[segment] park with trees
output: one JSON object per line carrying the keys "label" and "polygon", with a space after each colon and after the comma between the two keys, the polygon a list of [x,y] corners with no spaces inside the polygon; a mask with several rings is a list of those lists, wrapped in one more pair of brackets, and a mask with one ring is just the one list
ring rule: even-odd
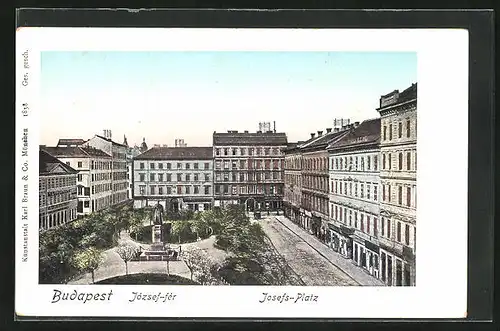
{"label": "park with trees", "polygon": [[[170,274],[167,263],[165,274],[129,274],[129,262],[137,260],[140,253],[139,246],[128,243],[119,243],[119,235],[124,231],[130,234],[130,238],[139,244],[151,242],[152,208],[133,209],[132,205],[124,205],[101,212],[97,212],[51,230],[40,233],[40,262],[39,275],[40,283],[65,283],[74,278],[87,273],[92,274],[92,283],[103,284],[190,284],[213,285],[302,285],[301,281],[277,252],[257,221],[249,219],[243,206],[235,205],[193,213],[189,211],[167,216],[166,222],[170,223],[166,239],[167,244],[182,244],[182,250],[177,258],[186,265],[189,272],[189,279]],[[123,262],[123,275],[95,282],[94,271],[103,263],[102,252],[113,248]],[[197,248],[196,242],[214,236],[214,249],[225,252],[223,261],[214,259],[206,250]]]}

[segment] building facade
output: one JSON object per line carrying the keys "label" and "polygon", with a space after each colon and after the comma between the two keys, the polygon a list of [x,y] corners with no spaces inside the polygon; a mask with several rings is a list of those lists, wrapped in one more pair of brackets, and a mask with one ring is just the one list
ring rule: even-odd
{"label": "building facade", "polygon": [[77,171],[71,167],[44,151],[40,149],[39,154],[39,230],[44,231],[72,221],[77,218]]}
{"label": "building facade", "polygon": [[214,206],[224,206],[230,204],[244,204],[249,211],[264,210],[277,210],[282,209],[284,189],[284,150],[287,146],[287,139],[286,134],[269,130],[267,131],[258,131],[254,133],[233,131],[225,133],[213,133],[214,180]]}
{"label": "building facade", "polygon": [[416,149],[417,135],[417,84],[414,84],[400,93],[396,90],[380,98],[380,107],[377,109],[381,116],[381,140],[380,144],[381,162],[380,176],[381,180],[380,223],[380,238],[381,278],[388,286],[415,286],[416,222],[416,185],[417,153]]}
{"label": "building facade", "polygon": [[302,182],[301,205],[301,225],[311,233],[325,243],[328,241],[329,201],[328,189],[329,183],[329,175],[328,166],[329,162],[327,148],[328,144],[342,138],[348,131],[344,129],[332,131],[329,127],[323,135],[323,131],[319,131],[317,136],[312,132],[310,140],[300,146],[302,158],[302,163],[301,178]]}
{"label": "building facade", "polygon": [[47,147],[43,146],[41,149],[77,171],[77,200],[78,198],[77,211],[77,215],[84,215],[110,207],[112,204],[112,196],[113,196],[111,176],[112,170],[111,156],[103,151],[92,147]]}
{"label": "building facade", "polygon": [[284,188],[283,207],[285,216],[297,224],[300,224],[300,210],[302,198],[302,178],[301,174],[302,168],[302,156],[300,146],[303,142],[296,143],[290,143],[284,151],[285,156],[284,177]]}
{"label": "building facade", "polygon": [[329,244],[331,248],[364,269],[373,276],[379,279],[380,273],[380,248],[379,243],[380,215],[380,169],[379,165],[380,143],[380,119],[365,120],[341,139],[328,146],[330,170],[329,181],[329,214],[330,218],[329,231]]}
{"label": "building facade", "polygon": [[127,178],[127,160],[126,156],[127,152],[127,146],[117,143],[111,139],[111,130],[104,130],[105,136],[96,135],[81,145],[83,146],[92,147],[103,151],[107,154],[111,155],[111,183],[112,191],[111,204],[114,205],[128,201],[127,190],[128,183]]}
{"label": "building facade", "polygon": [[212,147],[154,147],[135,157],[133,161],[133,190],[134,208],[141,208],[158,204],[162,205],[167,211],[178,211],[182,209],[189,209],[195,211],[200,211],[211,209],[213,202],[213,151]]}

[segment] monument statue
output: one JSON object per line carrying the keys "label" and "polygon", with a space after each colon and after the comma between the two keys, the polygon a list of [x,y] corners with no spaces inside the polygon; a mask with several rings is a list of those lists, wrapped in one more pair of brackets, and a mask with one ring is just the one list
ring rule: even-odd
{"label": "monument statue", "polygon": [[154,220],[154,225],[162,225],[163,223],[163,207],[159,204],[158,203],[155,207],[154,212],[154,217],[153,222]]}
{"label": "monument statue", "polygon": [[153,220],[154,224],[152,230],[152,242],[153,246],[156,250],[157,249],[164,246],[162,241],[163,235],[163,208],[159,203],[154,207]]}

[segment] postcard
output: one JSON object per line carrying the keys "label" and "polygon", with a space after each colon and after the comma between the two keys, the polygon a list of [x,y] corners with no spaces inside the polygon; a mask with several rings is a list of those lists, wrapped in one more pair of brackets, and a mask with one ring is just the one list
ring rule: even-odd
{"label": "postcard", "polygon": [[467,208],[468,35],[466,30],[426,29],[231,29],[19,28],[16,37],[16,313],[20,316],[73,317],[343,318],[462,318],[467,314]]}

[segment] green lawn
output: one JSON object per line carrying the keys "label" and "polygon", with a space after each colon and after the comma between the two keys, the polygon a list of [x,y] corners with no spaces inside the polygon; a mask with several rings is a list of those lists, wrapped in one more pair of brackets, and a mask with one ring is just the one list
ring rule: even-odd
{"label": "green lawn", "polygon": [[156,273],[140,273],[136,274],[132,274],[119,276],[106,279],[99,281],[94,284],[103,284],[126,285],[198,285],[198,283],[187,278],[182,277],[175,275],[171,275]]}

